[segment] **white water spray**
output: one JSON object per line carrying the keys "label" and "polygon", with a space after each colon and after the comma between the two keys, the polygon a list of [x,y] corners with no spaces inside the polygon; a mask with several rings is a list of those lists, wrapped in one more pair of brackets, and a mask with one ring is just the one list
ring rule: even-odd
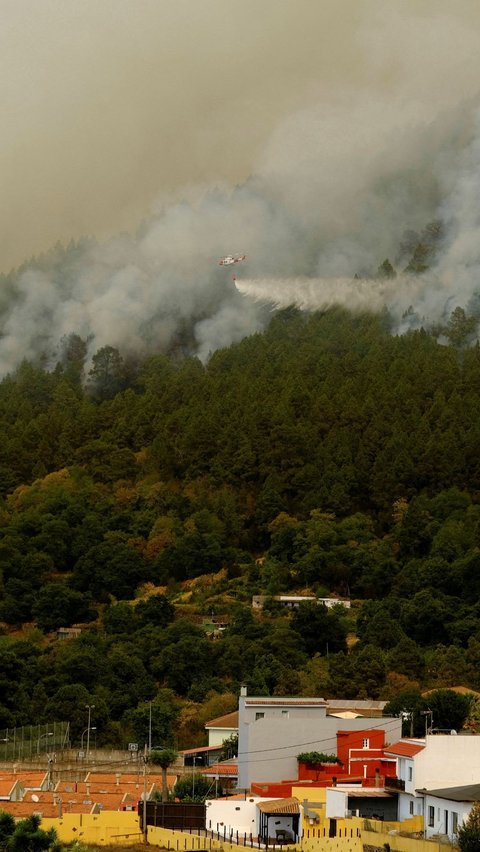
{"label": "white water spray", "polygon": [[394,278],[383,279],[345,278],[267,278],[236,280],[235,285],[240,293],[256,302],[271,305],[273,309],[281,309],[292,305],[307,311],[324,310],[337,305],[352,311],[378,312],[387,308],[397,325],[397,330],[401,332],[425,322],[430,323],[435,320],[445,319],[455,306],[456,295],[451,286],[430,273],[422,276],[400,275]]}

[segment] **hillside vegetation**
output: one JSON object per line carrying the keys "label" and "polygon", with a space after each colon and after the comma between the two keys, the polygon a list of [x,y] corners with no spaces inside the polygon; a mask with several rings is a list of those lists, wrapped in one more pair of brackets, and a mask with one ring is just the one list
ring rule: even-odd
{"label": "hillside vegetation", "polygon": [[[387,316],[353,315],[338,309],[311,315],[291,309],[274,315],[266,331],[213,354],[206,365],[194,358],[158,356],[126,360],[111,346],[99,350],[85,376],[86,343],[72,335],[53,371],[26,361],[0,383],[0,621],[0,729],[54,719],[70,720],[74,740],[85,727],[85,704],[94,704],[98,743],[118,744],[147,738],[151,701],[154,745],[175,739],[179,747],[201,741],[204,721],[235,708],[239,683],[246,682],[250,692],[392,699],[403,690],[460,683],[480,689],[480,347],[466,345],[476,321],[457,308],[443,329],[392,335]],[[354,601],[351,611],[304,605],[290,618],[270,599],[261,615],[251,612],[251,595],[283,592],[346,596]],[[57,642],[56,629],[78,623],[87,625],[78,639]],[[216,620],[229,625],[215,642],[207,633]]]}

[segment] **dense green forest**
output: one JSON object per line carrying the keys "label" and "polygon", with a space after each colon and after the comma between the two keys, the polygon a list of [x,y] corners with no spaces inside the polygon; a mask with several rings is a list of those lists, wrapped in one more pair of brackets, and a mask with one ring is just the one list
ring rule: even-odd
{"label": "dense green forest", "polygon": [[[208,363],[159,355],[134,361],[108,346],[98,351],[86,369],[86,342],[72,335],[53,371],[26,361],[0,383],[0,650],[0,729],[54,719],[70,721],[74,741],[85,726],[85,704],[94,704],[98,743],[117,745],[147,736],[151,701],[154,741],[185,746],[201,742],[204,721],[234,708],[240,683],[247,683],[250,692],[395,699],[402,692],[461,683],[480,690],[480,347],[468,344],[473,319],[457,308],[442,329],[393,335],[388,315],[357,315],[338,309],[310,315],[291,309],[274,314],[266,331],[213,354]],[[352,600],[351,610],[305,605],[288,617],[272,598],[282,592],[346,596]],[[86,625],[78,639],[57,641],[56,629],[74,624]],[[269,597],[262,614],[252,612],[251,597],[262,592]],[[211,637],[215,620],[228,625],[217,639]]]}

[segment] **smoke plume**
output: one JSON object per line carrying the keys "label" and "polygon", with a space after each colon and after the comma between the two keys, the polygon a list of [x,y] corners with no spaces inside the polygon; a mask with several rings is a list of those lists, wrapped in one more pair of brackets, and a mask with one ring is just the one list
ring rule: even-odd
{"label": "smoke plume", "polygon": [[[217,42],[227,3],[205,0],[206,17],[186,15],[191,4],[146,3],[137,5],[155,19],[159,7],[170,25],[167,9],[182,10],[185,28],[163,28],[161,45],[177,59],[178,87],[165,78],[155,100],[140,97],[147,69],[157,81],[155,28],[144,37],[129,18],[130,4],[119,3],[119,21],[130,55],[142,56],[142,75],[133,63],[123,65],[119,81],[108,73],[113,136],[103,127],[94,169],[88,173],[88,186],[96,190],[103,221],[92,214],[92,230],[104,234],[108,218],[121,206],[119,192],[109,192],[100,173],[119,163],[115,186],[127,197],[134,185],[150,188],[128,208],[136,214],[157,193],[154,209],[134,234],[121,233],[103,240],[79,239],[64,250],[58,248],[3,279],[0,294],[0,375],[13,370],[24,357],[54,365],[61,339],[73,333],[88,341],[90,358],[104,344],[140,355],[183,346],[206,361],[210,353],[264,327],[270,312],[264,306],[294,303],[309,311],[339,303],[354,309],[390,309],[400,332],[410,323],[436,323],[458,304],[466,308],[476,299],[480,267],[480,138],[477,90],[480,74],[479,11],[466,0],[458,4],[454,18],[447,3],[406,1],[395,9],[384,2],[347,3],[351,15],[339,14],[337,3],[231,1],[239,15],[250,14],[255,23],[230,59],[224,41]],[[53,220],[49,215],[52,201],[61,195],[58,176],[37,223],[55,221],[59,209],[67,224],[86,222],[95,205],[82,195],[80,173],[75,187],[70,183]],[[405,273],[416,241],[422,241],[427,224],[438,220],[445,224],[424,275]],[[85,142],[95,139],[95,111],[86,110],[87,91],[68,91],[68,108],[62,113],[78,131],[81,116],[87,115]],[[118,157],[119,115],[136,145],[133,184],[125,161]],[[172,126],[125,121],[132,104],[145,115],[172,115]],[[320,7],[331,15],[330,28],[301,32],[297,29]],[[247,253],[247,263],[237,265],[237,288],[231,280],[231,268],[217,265],[221,255]],[[399,274],[393,279],[377,279],[377,269],[387,257]],[[63,162],[70,147],[61,133],[50,155]],[[11,206],[5,219],[15,221],[14,187],[9,177]],[[119,94],[126,86],[132,97],[126,106]],[[215,41],[217,54],[207,59],[209,46]],[[177,176],[169,183],[159,166]],[[35,192],[34,174],[29,172],[28,187]],[[19,155],[12,154],[12,175]],[[12,89],[9,103],[16,103],[16,91]],[[229,28],[230,39],[242,27]],[[86,46],[89,28],[81,29]],[[338,50],[329,42],[337,36]]]}

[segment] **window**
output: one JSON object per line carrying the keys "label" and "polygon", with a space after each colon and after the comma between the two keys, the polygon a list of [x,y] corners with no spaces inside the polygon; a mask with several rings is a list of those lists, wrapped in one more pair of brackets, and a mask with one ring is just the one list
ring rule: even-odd
{"label": "window", "polygon": [[458,826],[459,814],[455,812],[452,812],[452,833],[457,834],[458,832]]}
{"label": "window", "polygon": [[429,806],[428,809],[428,826],[430,827],[434,827],[435,815],[435,810],[433,806]]}
{"label": "window", "polygon": [[263,719],[265,715],[265,713],[263,712],[256,712],[255,716],[255,720]]}
{"label": "window", "polygon": [[409,806],[409,811],[410,815],[413,815],[414,813],[414,802],[412,801],[410,801]]}
{"label": "window", "polygon": [[369,747],[369,740],[368,738],[364,738],[362,741],[362,746],[364,749],[368,749]]}
{"label": "window", "polygon": [[408,781],[412,781],[413,775],[413,769],[410,765],[408,768]]}
{"label": "window", "polygon": [[284,717],[288,717],[289,715],[289,711],[287,710],[283,710],[282,709],[281,714]]}

